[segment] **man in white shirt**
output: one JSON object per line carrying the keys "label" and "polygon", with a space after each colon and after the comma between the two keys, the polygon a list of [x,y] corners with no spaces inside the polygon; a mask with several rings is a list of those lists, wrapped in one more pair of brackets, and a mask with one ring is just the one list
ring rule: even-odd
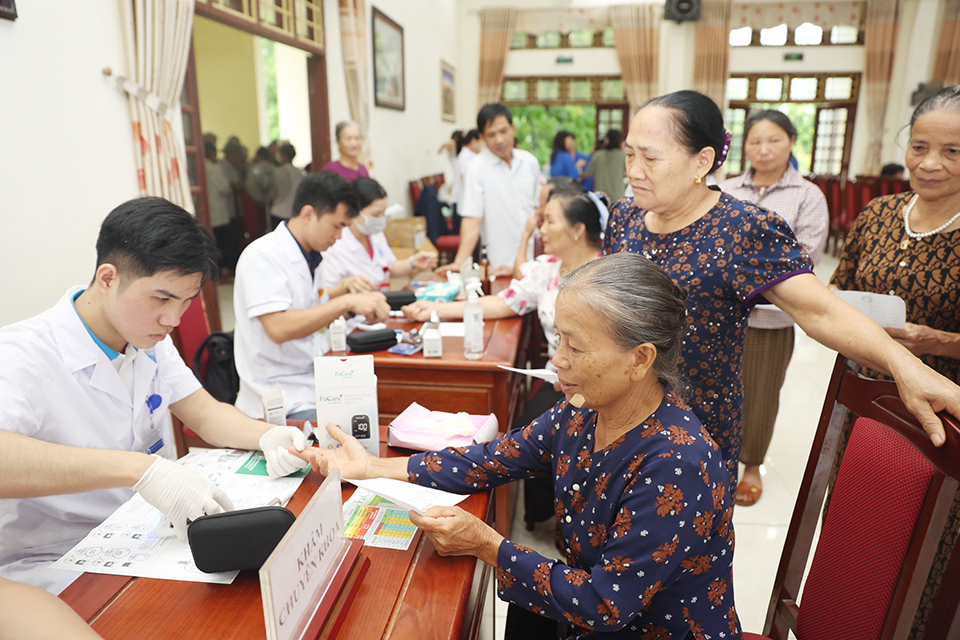
{"label": "man in white shirt", "polygon": [[290,419],[316,420],[314,358],[325,354],[330,349],[327,326],[340,316],[363,315],[372,323],[388,318],[390,308],[381,292],[350,293],[331,299],[323,287],[321,254],[339,239],[342,231],[360,211],[356,192],[347,180],[332,172],[311,173],[301,181],[293,201],[293,216],[270,233],[254,241],[243,252],[237,266],[234,294],[234,305],[236,318],[234,353],[241,386],[235,405],[250,416],[262,416],[262,394],[279,386],[285,393],[285,408]]}
{"label": "man in white shirt", "polygon": [[540,186],[540,164],[532,153],[514,148],[515,130],[509,109],[501,104],[487,104],[479,111],[477,123],[486,147],[471,163],[466,172],[463,201],[459,213],[462,217],[458,252],[451,264],[441,268],[438,272],[459,268],[465,262],[471,259],[481,236],[486,246],[492,274],[501,275],[512,273],[526,221],[534,212],[538,202]]}
{"label": "man in white shirt", "polygon": [[184,209],[160,198],[139,198],[120,205],[103,221],[97,243],[97,268],[89,286],[71,288],[54,307],[39,315],[0,329],[0,502],[0,576],[59,593],[80,574],[49,567],[136,492],[167,516],[177,536],[185,537],[187,520],[233,507],[229,498],[218,486],[174,463],[170,411],[214,446],[265,450],[271,476],[286,475],[303,466],[287,451],[291,445],[301,450],[306,444],[303,434],[293,427],[276,427],[249,419],[232,406],[215,401],[182,361],[169,336],[203,283],[217,277],[216,248],[208,232]]}

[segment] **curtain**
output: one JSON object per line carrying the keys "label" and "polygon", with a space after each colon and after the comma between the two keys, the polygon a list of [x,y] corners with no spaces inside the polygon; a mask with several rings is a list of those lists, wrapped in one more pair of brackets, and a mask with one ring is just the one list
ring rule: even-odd
{"label": "curtain", "polygon": [[945,87],[960,84],[960,0],[946,0],[944,10],[943,21],[934,69],[933,80],[942,82]]}
{"label": "curtain", "polygon": [[728,66],[729,34],[731,27],[731,12],[732,6],[730,0],[703,0],[700,20],[697,24],[696,42],[694,64],[693,89],[706,95],[715,101],[723,112],[725,106],[725,93],[729,72]]}
{"label": "curtain", "polygon": [[614,30],[617,54],[620,64],[626,95],[630,105],[630,112],[634,113],[643,103],[656,96],[658,85],[658,57],[660,24],[662,19],[663,9],[661,5],[645,4],[613,6],[609,8],[611,24]]}
{"label": "curtain", "polygon": [[358,124],[364,139],[364,151],[359,159],[370,168],[372,164],[372,150],[369,139],[370,109],[371,97],[369,91],[370,83],[367,72],[369,65],[366,31],[368,25],[365,15],[365,0],[339,0],[341,41],[348,98],[351,119]]}
{"label": "curtain", "polygon": [[140,195],[164,197],[192,212],[194,208],[187,175],[183,169],[186,165],[183,136],[175,134],[171,120],[179,115],[178,108],[190,50],[194,8],[194,0],[120,0],[128,76],[116,76],[117,85],[128,94],[130,108]]}
{"label": "curtain", "polygon": [[478,109],[488,103],[500,102],[502,97],[505,61],[517,18],[517,10],[513,8],[488,8],[480,10],[481,29],[479,71]]}
{"label": "curtain", "polygon": [[749,26],[755,29],[771,28],[786,23],[791,30],[804,23],[812,23],[828,31],[836,25],[860,26],[865,3],[861,1],[841,1],[839,2],[795,2],[788,5],[781,3],[761,3],[737,4],[732,7],[731,28],[738,28]]}
{"label": "curtain", "polygon": [[868,0],[865,27],[865,57],[864,86],[867,97],[866,114],[868,130],[870,134],[864,169],[864,173],[878,175],[881,166],[883,133],[892,70],[898,31],[897,25],[898,7],[897,0]]}

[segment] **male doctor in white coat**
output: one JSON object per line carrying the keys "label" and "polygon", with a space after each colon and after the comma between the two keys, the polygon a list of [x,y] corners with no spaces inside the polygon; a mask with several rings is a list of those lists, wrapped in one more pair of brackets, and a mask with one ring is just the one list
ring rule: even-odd
{"label": "male doctor in white coat", "polygon": [[209,395],[182,360],[168,336],[204,282],[218,276],[215,244],[206,230],[185,210],[161,198],[139,198],[120,205],[103,222],[97,243],[97,267],[91,284],[70,289],[54,307],[37,316],[0,329],[0,507],[0,576],[59,593],[80,574],[48,567],[137,491],[168,518],[177,536],[185,537],[187,519],[234,508],[228,496],[215,485],[171,461],[173,457],[170,411],[215,446],[265,450],[271,476],[287,475],[304,466],[287,448],[303,449],[306,443],[300,430],[255,421]]}
{"label": "male doctor in white coat", "polygon": [[234,287],[235,332],[234,355],[241,384],[235,405],[250,416],[262,410],[262,395],[278,386],[284,391],[287,418],[302,420],[316,420],[314,359],[330,350],[327,326],[340,316],[363,315],[370,324],[388,319],[390,308],[381,292],[348,293],[332,299],[323,287],[321,253],[332,246],[359,211],[358,195],[350,182],[336,173],[325,171],[309,174],[299,184],[294,198],[292,216],[273,231],[252,242],[243,252],[238,262]]}

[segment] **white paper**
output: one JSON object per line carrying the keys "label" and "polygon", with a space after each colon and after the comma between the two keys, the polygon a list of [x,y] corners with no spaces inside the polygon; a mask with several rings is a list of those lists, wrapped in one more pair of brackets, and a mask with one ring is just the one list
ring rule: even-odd
{"label": "white paper", "polygon": [[[239,572],[204,573],[195,566],[188,541],[156,533],[156,527],[167,519],[137,493],[132,497],[67,553],[53,564],[54,568],[105,574],[225,584],[231,583]],[[302,475],[271,480],[266,473],[263,452],[211,449],[188,454],[178,462],[196,473],[223,488],[238,509],[287,503],[302,481]]]}
{"label": "white paper", "polygon": [[554,385],[558,380],[558,376],[557,372],[546,369],[523,369],[515,368],[503,365],[497,365],[502,369],[526,375],[543,380]]}
{"label": "white paper", "polygon": [[835,294],[843,300],[875,321],[882,327],[900,329],[904,328],[906,319],[905,301],[897,296],[858,291],[847,291],[833,290]]}
{"label": "white paper", "polygon": [[465,333],[464,324],[463,322],[440,322],[439,327],[441,337],[464,337]]}
{"label": "white paper", "polygon": [[405,509],[414,511],[421,515],[426,510],[434,506],[453,506],[464,500],[467,496],[442,491],[397,480],[384,478],[365,480],[355,480],[347,479],[347,481],[359,487],[376,494]]}

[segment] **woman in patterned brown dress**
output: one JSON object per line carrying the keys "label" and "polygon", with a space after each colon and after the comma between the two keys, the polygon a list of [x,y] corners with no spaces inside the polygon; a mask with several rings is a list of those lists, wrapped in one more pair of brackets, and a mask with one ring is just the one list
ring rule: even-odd
{"label": "woman in patterned brown dress", "polygon": [[[912,116],[906,162],[913,192],[876,198],[860,213],[844,247],[840,263],[830,283],[841,289],[897,295],[906,302],[907,323],[904,329],[888,329],[889,333],[932,368],[954,382],[960,382],[960,85],[944,89],[919,105]],[[928,610],[939,588],[940,576],[948,554],[954,545],[960,520],[960,496],[958,492],[913,628],[913,637],[922,637]]]}

